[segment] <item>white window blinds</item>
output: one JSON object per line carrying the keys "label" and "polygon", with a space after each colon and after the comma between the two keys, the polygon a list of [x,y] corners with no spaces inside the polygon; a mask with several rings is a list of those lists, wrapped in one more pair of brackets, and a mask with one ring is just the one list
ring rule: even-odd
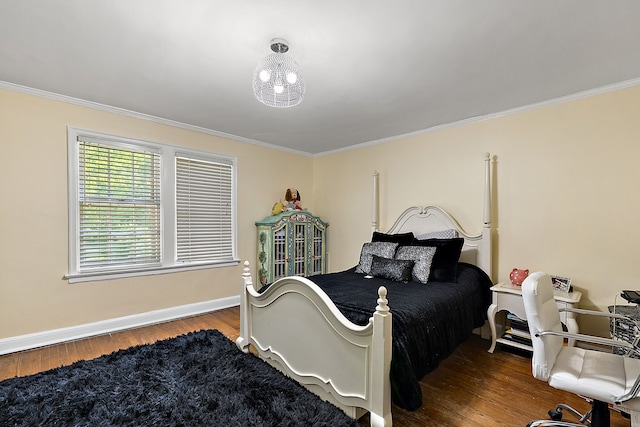
{"label": "white window blinds", "polygon": [[78,159],[79,164],[78,185],[79,219],[79,270],[102,269],[115,269],[127,267],[156,265],[161,262],[160,249],[160,158],[159,153],[139,147],[131,147],[108,144],[86,137],[78,137],[79,148]]}
{"label": "white window blinds", "polygon": [[237,264],[236,157],[154,142],[141,140],[68,127],[69,205],[69,266],[66,278],[72,283],[233,266]]}
{"label": "white window blinds", "polygon": [[233,167],[231,163],[214,161],[185,156],[178,154],[176,158],[176,222],[177,240],[176,244],[177,262],[188,263],[227,261],[233,260],[234,256],[233,243],[233,234],[234,228],[232,207],[233,177]]}

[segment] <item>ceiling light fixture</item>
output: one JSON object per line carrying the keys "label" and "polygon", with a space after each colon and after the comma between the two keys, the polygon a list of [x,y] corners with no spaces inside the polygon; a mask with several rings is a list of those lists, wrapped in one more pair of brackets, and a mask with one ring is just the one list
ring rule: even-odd
{"label": "ceiling light fixture", "polygon": [[288,42],[283,39],[273,39],[271,42],[271,49],[274,53],[267,56],[256,68],[253,79],[254,96],[262,103],[269,106],[281,108],[285,108],[295,106],[302,102],[305,92],[305,82],[300,67],[292,58],[285,54],[289,49]]}

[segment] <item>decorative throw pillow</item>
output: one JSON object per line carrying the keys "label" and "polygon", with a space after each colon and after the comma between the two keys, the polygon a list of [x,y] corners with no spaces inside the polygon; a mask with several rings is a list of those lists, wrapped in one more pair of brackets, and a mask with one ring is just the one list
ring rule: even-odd
{"label": "decorative throw pillow", "polygon": [[437,239],[415,240],[413,245],[416,245],[436,248],[436,252],[433,258],[431,269],[430,280],[433,282],[456,282],[456,277],[457,267],[461,252],[464,242],[464,238],[454,238],[452,239]]}
{"label": "decorative throw pillow", "polygon": [[361,273],[370,274],[370,272],[372,261],[372,256],[375,255],[386,258],[393,258],[398,244],[390,242],[371,242],[363,244],[361,251],[359,264],[356,268],[355,273]]}
{"label": "decorative throw pillow", "polygon": [[412,279],[412,271],[415,264],[413,260],[400,260],[380,257],[376,255],[372,255],[372,263],[370,273],[373,276],[395,281],[401,281],[406,282]]}
{"label": "decorative throw pillow", "polygon": [[433,232],[425,233],[415,236],[416,240],[424,240],[434,238],[446,239],[457,238],[459,233],[454,229],[449,229],[447,230],[437,231]]}
{"label": "decorative throw pillow", "polygon": [[412,232],[395,234],[388,234],[374,231],[372,237],[372,242],[394,242],[400,245],[410,245],[414,239],[414,235]]}
{"label": "decorative throw pillow", "polygon": [[402,246],[397,249],[395,256],[396,259],[405,260],[414,260],[414,266],[412,272],[412,276],[413,280],[426,284],[429,280],[430,271],[433,258],[437,248],[432,247],[412,246]]}

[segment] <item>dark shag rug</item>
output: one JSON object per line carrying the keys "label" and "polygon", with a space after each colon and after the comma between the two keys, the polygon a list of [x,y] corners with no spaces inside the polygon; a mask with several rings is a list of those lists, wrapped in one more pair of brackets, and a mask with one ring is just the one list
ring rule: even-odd
{"label": "dark shag rug", "polygon": [[83,361],[30,376],[10,379],[0,382],[0,426],[286,426],[358,426],[357,422],[351,419],[335,406],[323,401],[255,356],[241,352],[236,345],[216,330],[207,330],[120,351],[88,361]]}

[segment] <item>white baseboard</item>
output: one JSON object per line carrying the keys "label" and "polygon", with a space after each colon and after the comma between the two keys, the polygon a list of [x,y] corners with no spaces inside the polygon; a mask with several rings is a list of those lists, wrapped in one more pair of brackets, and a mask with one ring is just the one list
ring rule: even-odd
{"label": "white baseboard", "polygon": [[225,298],[168,308],[86,324],[0,339],[0,355],[84,338],[163,322],[205,313],[239,305],[240,301],[239,295]]}

